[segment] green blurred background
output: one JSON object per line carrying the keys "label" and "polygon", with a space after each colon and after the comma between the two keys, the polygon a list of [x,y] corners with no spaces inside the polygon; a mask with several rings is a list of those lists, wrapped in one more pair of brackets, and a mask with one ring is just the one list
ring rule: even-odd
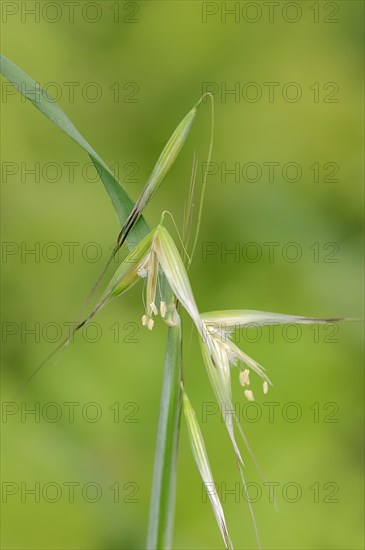
{"label": "green blurred background", "polygon": [[[362,316],[363,128],[363,2],[278,3],[272,22],[265,3],[225,3],[239,11],[224,18],[224,3],[179,2],[106,2],[75,2],[73,23],[64,2],[59,2],[60,21],[50,2],[42,2],[39,22],[23,10],[35,2],[2,2],[2,52],[53,94],[61,92],[60,105],[108,165],[118,164],[120,177],[133,199],[138,196],[159,153],[175,126],[201,95],[205,82],[215,83],[215,137],[213,159],[219,171],[209,177],[198,250],[189,275],[200,310],[245,308],[315,316]],[[91,169],[85,174],[88,157],[17,93],[13,95],[2,78],[3,226],[3,383],[2,462],[3,502],[2,548],[14,549],[98,549],[143,548],[147,523],[167,327],[158,321],[152,333],[141,329],[141,286],[106,308],[96,320],[101,337],[94,342],[95,331],[81,337],[37,376],[22,397],[14,401],[14,391],[36,365],[54,346],[55,330],[74,318],[105,261],[119,227],[107,195]],[[248,409],[234,370],[233,376],[234,399],[253,450],[268,479],[275,484],[279,512],[272,506],[251,460],[247,455],[247,479],[263,494],[253,506],[265,549],[363,549],[363,406],[362,323],[341,325],[336,335],[322,327],[318,333],[304,327],[297,343],[292,333],[241,334],[240,346],[267,367],[275,386],[266,397],[256,387],[257,407]],[[232,449],[218,413],[203,419],[204,408],[215,402],[189,321],[185,318],[184,378],[204,434],[213,472],[220,490],[241,490]],[[222,548],[220,536],[191,455],[185,427],[182,421],[174,548]],[[208,104],[201,109],[189,140],[162,188],[145,213],[151,226],[159,220],[162,209],[170,209],[180,227],[194,150],[199,158],[198,185],[209,142],[210,114]],[[236,548],[255,548],[255,539],[246,501],[238,493],[223,496],[226,517]],[[246,170],[248,162],[262,167],[262,177],[254,183],[254,175],[222,178],[221,164]],[[296,162],[303,172],[299,182],[288,181],[281,169],[289,162]],[[283,100],[287,82],[296,82],[303,95],[297,103]],[[297,243],[303,255],[296,263],[282,258],[289,242]],[[267,162],[280,162],[273,182],[268,182]],[[222,254],[224,246],[248,251],[239,258]],[[328,162],[337,163],[337,181],[323,181],[334,165],[323,167]],[[279,82],[272,103],[264,82]],[[202,249],[208,241],[217,251],[203,261]],[[243,94],[238,98],[220,92],[238,85]],[[52,254],[51,242],[62,252],[58,261],[46,261]],[[274,261],[269,260],[266,242],[276,242]],[[39,502],[25,491],[40,483]],[[263,92],[256,103],[246,99],[255,89]],[[74,503],[68,498],[69,483],[76,483]],[[75,163],[75,181],[70,181],[67,163]],[[39,246],[40,258],[20,252]],[[25,415],[25,408],[40,407],[39,416]],[[256,262],[247,242],[263,252]],[[320,163],[319,182],[314,182],[313,164]],[[103,254],[94,262],[84,256],[98,250]],[[24,174],[37,163],[40,176]],[[76,404],[74,422],[69,420],[70,403]],[[70,242],[76,243],[74,262],[69,257]],[[91,502],[96,486],[102,493],[98,502]],[[40,335],[25,334],[38,323]],[[74,97],[69,96],[70,82],[76,83]],[[270,419],[268,402],[276,413]],[[204,9],[212,12],[203,22]],[[96,411],[102,418],[92,423]]]}

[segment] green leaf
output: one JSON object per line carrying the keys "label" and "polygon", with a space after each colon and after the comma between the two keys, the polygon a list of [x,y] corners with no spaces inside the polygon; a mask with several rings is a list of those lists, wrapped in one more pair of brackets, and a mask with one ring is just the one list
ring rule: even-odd
{"label": "green leaf", "polygon": [[[117,180],[110,169],[80,133],[64,112],[53,99],[49,97],[45,91],[29,76],[7,58],[0,54],[1,72],[14,86],[14,87],[62,131],[82,147],[89,155],[96,168],[99,175],[111,200],[118,217],[121,225],[123,225],[131,212],[134,204],[123,187]],[[137,222],[131,230],[127,238],[130,247],[134,246],[136,242],[138,242],[150,231],[144,219],[141,216]]]}
{"label": "green leaf", "polygon": [[168,332],[167,346],[163,378],[163,382],[154,469],[152,492],[147,539],[147,550],[167,549],[171,547],[174,516],[176,483],[176,470],[178,447],[180,413],[181,409],[181,391],[180,387],[181,371],[181,323],[174,327],[169,327]]}

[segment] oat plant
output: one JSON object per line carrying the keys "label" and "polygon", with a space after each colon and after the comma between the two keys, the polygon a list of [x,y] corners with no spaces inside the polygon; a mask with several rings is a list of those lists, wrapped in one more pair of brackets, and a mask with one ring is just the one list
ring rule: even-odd
{"label": "oat plant", "polygon": [[[338,322],[342,319],[314,318],[238,309],[203,313],[198,308],[187,272],[196,248],[202,213],[207,174],[203,175],[198,210],[194,220],[193,208],[197,162],[195,158],[186,206],[181,238],[167,212],[161,212],[160,223],[151,231],[143,216],[144,209],[165,178],[182,148],[202,103],[202,97],[180,122],[165,146],[139,198],[134,204],[110,169],[79,132],[61,109],[32,79],[6,58],[1,56],[1,72],[30,102],[88,153],[111,200],[121,227],[110,259],[87,298],[85,308],[98,289],[116,252],[126,243],[130,251],[116,270],[97,302],[77,325],[72,333],[33,371],[28,380],[62,347],[73,341],[75,333],[112,300],[118,298],[137,284],[141,284],[143,295],[141,302],[141,324],[151,331],[158,316],[167,326],[167,340],[149,519],[146,547],[153,550],[170,548],[172,543],[176,481],[176,470],[181,409],[185,418],[192,454],[208,495],[216,522],[226,548],[233,547],[222,505],[214,486],[214,480],[203,438],[194,410],[183,383],[181,309],[185,310],[194,324],[200,343],[202,358],[224,420],[236,460],[238,470],[246,495],[259,548],[259,533],[246,487],[243,454],[240,448],[242,443],[248,455],[255,461],[253,454],[238,419],[225,411],[233,411],[231,384],[231,374],[235,374],[243,388],[243,395],[249,402],[255,398],[250,386],[250,378],[254,373],[262,379],[262,391],[266,395],[272,382],[263,367],[235,344],[231,337],[237,327],[273,324]],[[208,162],[212,153],[213,133],[212,129],[208,153]],[[214,120],[213,102],[211,96],[212,128]]]}

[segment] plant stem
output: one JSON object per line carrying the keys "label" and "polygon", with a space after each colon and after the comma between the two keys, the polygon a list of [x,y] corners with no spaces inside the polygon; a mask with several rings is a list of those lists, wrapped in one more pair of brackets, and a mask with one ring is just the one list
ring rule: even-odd
{"label": "plant stem", "polygon": [[165,360],[159,422],[156,447],[152,490],[147,540],[147,550],[164,550],[171,547],[173,531],[176,485],[176,473],[181,405],[182,401],[180,384],[181,378],[181,323],[174,327],[169,327]]}

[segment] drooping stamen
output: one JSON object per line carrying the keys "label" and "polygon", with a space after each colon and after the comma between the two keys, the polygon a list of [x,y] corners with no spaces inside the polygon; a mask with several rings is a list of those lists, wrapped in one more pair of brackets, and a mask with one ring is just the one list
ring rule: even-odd
{"label": "drooping stamen", "polygon": [[244,389],[244,394],[248,401],[254,401],[254,396],[252,391],[248,389],[246,389],[245,391]]}
{"label": "drooping stamen", "polygon": [[240,384],[243,386],[249,385],[250,383],[249,377],[250,373],[251,372],[247,369],[244,369],[246,370],[240,372],[239,377]]}
{"label": "drooping stamen", "polygon": [[152,248],[149,258],[147,266],[148,274],[147,278],[146,293],[146,302],[148,305],[148,310],[147,312],[149,316],[158,314],[157,308],[155,304],[156,293],[158,278],[159,270],[158,259],[156,254]]}
{"label": "drooping stamen", "polygon": [[164,318],[167,312],[167,307],[165,302],[163,301],[161,301],[160,304],[160,313],[162,318]]}
{"label": "drooping stamen", "polygon": [[158,315],[158,311],[156,306],[154,302],[151,302],[149,307],[150,307],[151,312],[155,315]]}

